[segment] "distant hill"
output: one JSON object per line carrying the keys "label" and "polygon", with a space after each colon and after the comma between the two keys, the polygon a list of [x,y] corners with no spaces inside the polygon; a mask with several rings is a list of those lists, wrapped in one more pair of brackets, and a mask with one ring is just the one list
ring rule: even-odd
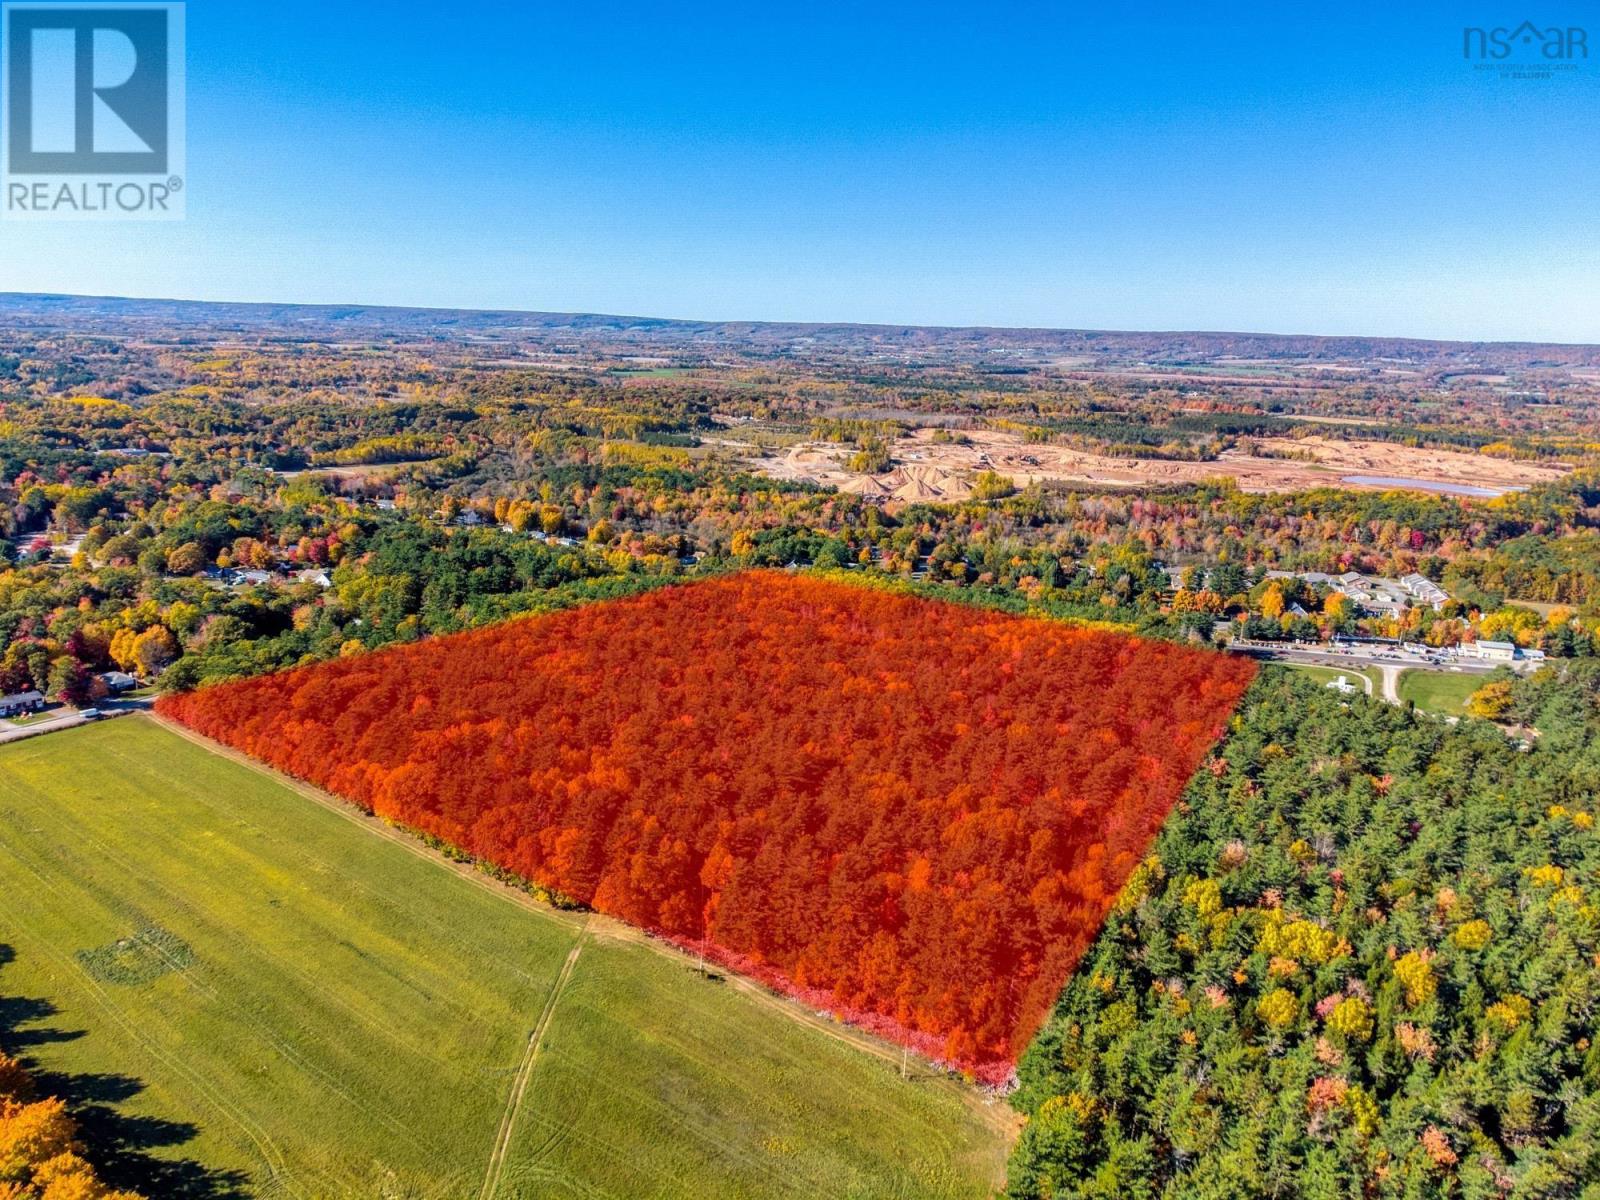
{"label": "distant hill", "polygon": [[224,303],[0,293],[0,319],[14,328],[148,335],[186,330],[308,340],[388,339],[537,344],[636,354],[736,354],[757,357],[838,357],[862,360],[1031,365],[1077,360],[1086,366],[1138,365],[1193,366],[1391,363],[1440,372],[1600,368],[1600,346],[1510,342],[1454,342],[1412,339],[1187,331],[1150,332],[763,322],[713,322],[613,315],[258,303]]}

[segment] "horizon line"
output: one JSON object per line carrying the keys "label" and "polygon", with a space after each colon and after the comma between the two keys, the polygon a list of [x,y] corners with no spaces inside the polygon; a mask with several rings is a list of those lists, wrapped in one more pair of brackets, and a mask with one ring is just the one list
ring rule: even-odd
{"label": "horizon line", "polygon": [[456,314],[482,316],[560,317],[689,326],[759,326],[779,328],[923,331],[939,333],[1086,334],[1171,337],[1194,336],[1301,340],[1402,342],[1436,346],[1533,347],[1600,350],[1600,341],[1592,342],[1422,337],[1408,334],[1356,334],[1193,328],[1147,329],[1064,325],[957,324],[838,320],[790,320],[759,318],[703,318],[555,309],[456,306],[446,305],[277,300],[209,299],[163,296],[0,290],[0,301],[31,299],[54,301],[98,301],[118,303],[362,311],[373,312]]}

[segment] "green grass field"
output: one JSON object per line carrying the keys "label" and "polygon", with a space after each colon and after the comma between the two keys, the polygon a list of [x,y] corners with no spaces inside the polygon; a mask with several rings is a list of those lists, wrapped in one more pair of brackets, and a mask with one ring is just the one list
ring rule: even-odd
{"label": "green grass field", "polygon": [[1399,692],[1402,699],[1412,701],[1418,709],[1445,715],[1464,716],[1466,700],[1487,682],[1485,675],[1412,669],[1402,673],[1399,683]]}
{"label": "green grass field", "polygon": [[134,716],[0,748],[0,1044],[30,1060],[47,1086],[69,1097],[115,1179],[156,1197],[627,1198],[787,1197],[928,1200],[989,1196],[1004,1167],[1003,1119],[939,1078],[900,1080],[898,1067],[803,1022],[809,1015],[732,981],[701,978],[686,961],[616,935],[608,922],[528,907],[503,888],[478,886],[407,844],[379,836],[270,777]]}

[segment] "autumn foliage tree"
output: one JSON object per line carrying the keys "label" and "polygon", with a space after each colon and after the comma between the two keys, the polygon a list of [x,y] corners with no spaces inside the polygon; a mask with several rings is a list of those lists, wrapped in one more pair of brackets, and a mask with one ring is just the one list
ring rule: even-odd
{"label": "autumn foliage tree", "polygon": [[99,1180],[92,1166],[83,1158],[84,1149],[77,1136],[77,1126],[59,1098],[39,1097],[28,1074],[17,1061],[0,1051],[0,1197],[4,1200],[141,1200],[133,1193],[113,1190]]}
{"label": "autumn foliage tree", "polygon": [[773,572],[752,572],[164,699],[161,710],[196,729],[563,895],[687,945],[702,946],[729,965],[990,1079],[1005,1078],[1177,796],[1255,673],[1249,661],[1162,643]]}

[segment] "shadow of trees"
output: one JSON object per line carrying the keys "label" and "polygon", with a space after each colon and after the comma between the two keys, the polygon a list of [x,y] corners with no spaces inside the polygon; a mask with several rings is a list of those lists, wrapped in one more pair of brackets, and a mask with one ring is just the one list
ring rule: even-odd
{"label": "shadow of trees", "polygon": [[[47,1000],[0,994],[0,1048],[19,1059],[32,1075],[40,1095],[61,1097],[79,1126],[90,1158],[103,1180],[114,1187],[135,1190],[154,1200],[245,1200],[249,1195],[249,1177],[240,1172],[215,1170],[191,1160],[155,1153],[190,1142],[199,1130],[191,1123],[123,1112],[121,1106],[146,1088],[142,1081],[130,1075],[52,1071],[38,1061],[35,1051],[41,1047],[82,1038],[86,1031],[63,1028],[53,1021],[59,1010]],[[0,942],[0,970],[13,960],[16,952],[8,945]]]}

